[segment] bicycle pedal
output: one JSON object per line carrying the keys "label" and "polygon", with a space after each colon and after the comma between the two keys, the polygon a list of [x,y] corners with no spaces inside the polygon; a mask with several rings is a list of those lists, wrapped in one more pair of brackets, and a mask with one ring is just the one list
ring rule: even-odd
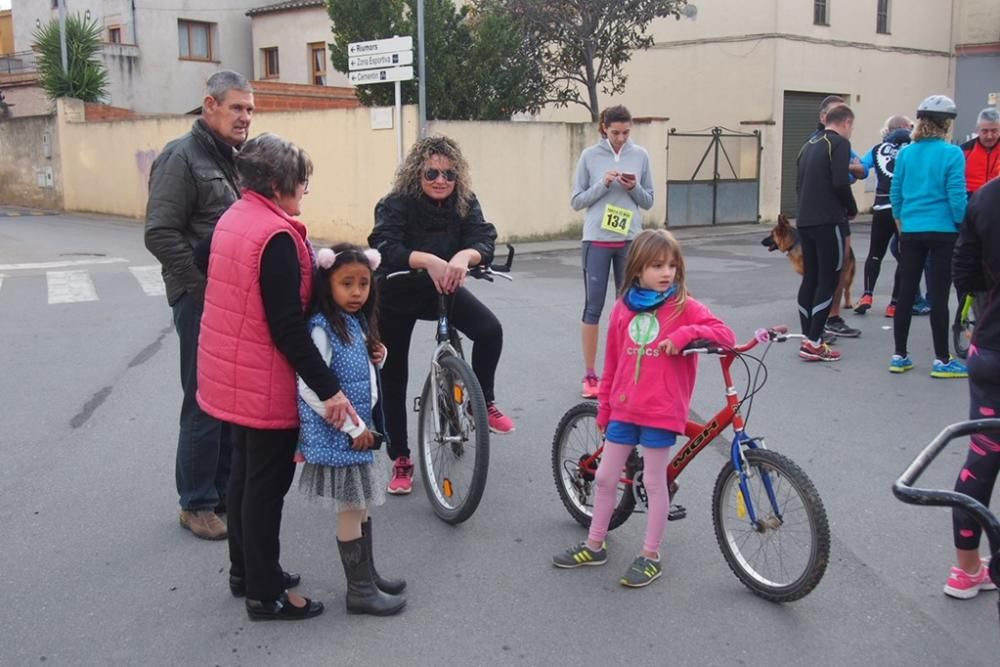
{"label": "bicycle pedal", "polygon": [[685,507],[681,505],[672,504],[669,511],[668,516],[668,521],[676,521],[684,519],[687,515],[687,511]]}

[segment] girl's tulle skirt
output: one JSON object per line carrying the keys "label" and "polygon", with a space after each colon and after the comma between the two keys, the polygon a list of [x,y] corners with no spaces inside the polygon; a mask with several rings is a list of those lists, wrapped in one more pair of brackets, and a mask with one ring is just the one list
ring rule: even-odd
{"label": "girl's tulle skirt", "polygon": [[385,500],[386,486],[388,482],[388,460],[382,452],[375,451],[373,463],[340,467],[336,467],[305,463],[300,476],[299,489],[311,500],[331,507],[337,512],[366,509],[383,504]]}

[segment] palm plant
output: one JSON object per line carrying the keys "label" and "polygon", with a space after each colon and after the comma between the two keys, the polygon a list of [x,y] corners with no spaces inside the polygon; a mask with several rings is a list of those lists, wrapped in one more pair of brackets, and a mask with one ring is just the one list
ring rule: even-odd
{"label": "palm plant", "polygon": [[97,56],[101,49],[101,39],[102,31],[96,21],[89,21],[78,14],[66,17],[67,72],[62,66],[59,23],[55,19],[35,30],[33,48],[38,55],[37,62],[40,84],[51,100],[61,97],[72,97],[88,102],[98,102],[105,96],[108,76],[106,68]]}

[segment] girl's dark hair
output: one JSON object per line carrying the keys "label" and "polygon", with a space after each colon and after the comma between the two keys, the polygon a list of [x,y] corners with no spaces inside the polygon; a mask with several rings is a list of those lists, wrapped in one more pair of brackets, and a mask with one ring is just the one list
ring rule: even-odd
{"label": "girl's dark hair", "polygon": [[369,269],[371,276],[369,296],[359,312],[363,329],[367,336],[367,345],[370,356],[381,343],[377,320],[378,320],[376,284],[368,257],[364,253],[364,248],[348,243],[339,243],[330,247],[337,254],[333,264],[328,270],[318,266],[314,283],[312,307],[312,311],[323,315],[344,345],[352,343],[345,319],[347,315],[334,301],[331,285],[331,276],[339,269],[350,264],[361,264]]}
{"label": "girl's dark hair", "polygon": [[602,111],[599,118],[602,131],[612,123],[617,122],[632,123],[632,116],[626,107],[622,105],[616,105],[607,108]]}

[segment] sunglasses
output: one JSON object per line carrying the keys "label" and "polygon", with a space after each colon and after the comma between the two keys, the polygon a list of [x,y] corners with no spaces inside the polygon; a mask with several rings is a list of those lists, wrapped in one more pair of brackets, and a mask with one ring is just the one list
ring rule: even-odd
{"label": "sunglasses", "polygon": [[449,183],[454,182],[457,178],[457,172],[451,169],[445,170],[441,170],[430,168],[423,171],[423,178],[428,181],[435,181],[442,175]]}

